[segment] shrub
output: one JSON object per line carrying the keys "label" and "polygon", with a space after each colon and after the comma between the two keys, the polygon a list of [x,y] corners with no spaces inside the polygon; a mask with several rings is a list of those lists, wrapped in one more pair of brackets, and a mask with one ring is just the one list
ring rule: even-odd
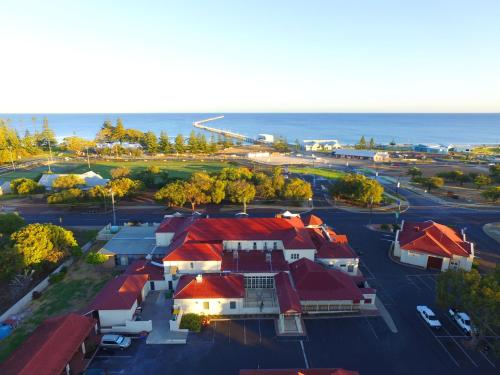
{"label": "shrub", "polygon": [[108,257],[105,255],[100,253],[94,252],[89,252],[86,257],[86,262],[89,264],[93,264],[95,265],[102,264],[107,261]]}
{"label": "shrub", "polygon": [[85,198],[85,194],[81,189],[75,188],[70,189],[61,191],[53,194],[47,197],[47,203],[52,204],[62,203],[79,202]]}
{"label": "shrub", "polygon": [[397,224],[393,224],[392,227],[394,232],[401,229],[399,225]]}
{"label": "shrub", "polygon": [[39,185],[36,181],[26,178],[21,178],[10,181],[10,185],[11,189],[14,194],[23,195],[34,194],[43,192],[45,190],[43,186]]}
{"label": "shrub", "polygon": [[201,330],[202,317],[199,315],[193,313],[189,313],[182,316],[182,319],[180,324],[180,328],[183,329],[189,329],[189,331],[196,332],[200,332]]}
{"label": "shrub", "polygon": [[385,230],[390,230],[390,225],[385,223],[383,224],[381,224],[380,229]]}
{"label": "shrub", "polygon": [[74,246],[70,249],[70,253],[73,257],[78,258],[82,256],[83,254],[83,252],[80,246]]}
{"label": "shrub", "polygon": [[59,282],[63,280],[67,272],[67,267],[62,267],[60,271],[58,273],[52,274],[49,277],[49,282],[50,284],[54,284]]}
{"label": "shrub", "polygon": [[39,299],[42,295],[42,293],[38,291],[33,291],[32,294],[32,299],[34,300]]}

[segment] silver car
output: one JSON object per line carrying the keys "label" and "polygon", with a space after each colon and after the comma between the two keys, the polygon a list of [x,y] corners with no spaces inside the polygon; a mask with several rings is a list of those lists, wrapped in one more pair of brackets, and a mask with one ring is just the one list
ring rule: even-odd
{"label": "silver car", "polygon": [[120,349],[122,350],[129,347],[131,344],[131,338],[129,337],[125,337],[120,335],[108,334],[107,334],[102,336],[101,341],[101,347],[107,349],[107,348],[112,349]]}

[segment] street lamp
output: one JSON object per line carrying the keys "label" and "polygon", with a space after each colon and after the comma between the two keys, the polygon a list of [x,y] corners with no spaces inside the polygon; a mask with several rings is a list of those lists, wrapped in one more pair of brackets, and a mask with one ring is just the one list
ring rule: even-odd
{"label": "street lamp", "polygon": [[112,200],[112,204],[113,220],[113,225],[116,226],[116,217],[115,206],[114,193],[112,189],[108,190],[110,191]]}
{"label": "street lamp", "polygon": [[370,213],[369,222],[370,226],[372,224],[372,220],[373,206],[373,194],[370,198]]}

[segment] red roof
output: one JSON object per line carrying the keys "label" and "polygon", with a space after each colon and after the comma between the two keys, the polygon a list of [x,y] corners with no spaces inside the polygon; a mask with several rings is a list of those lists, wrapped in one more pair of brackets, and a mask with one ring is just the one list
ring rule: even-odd
{"label": "red roof", "polygon": [[164,261],[222,261],[222,243],[214,243],[216,244],[209,243],[191,242],[187,242],[174,249],[163,258]]}
{"label": "red roof", "polygon": [[156,231],[158,233],[177,233],[181,232],[189,225],[196,220],[197,220],[197,216],[193,216],[181,217],[173,216],[165,219],[160,225]]}
{"label": "red roof", "polygon": [[244,298],[245,294],[244,285],[244,277],[240,274],[203,274],[200,282],[197,281],[195,275],[184,275],[180,277],[174,296],[177,299],[192,299],[215,298]]}
{"label": "red roof", "polygon": [[109,281],[104,287],[96,296],[86,310],[88,311],[97,310],[126,310],[131,309],[135,302],[141,294],[144,286],[150,277],[145,274],[127,275],[123,274]]}
{"label": "red roof", "polygon": [[49,319],[43,322],[23,344],[2,364],[0,364],[0,373],[4,375],[30,375],[34,374],[41,375],[59,375],[64,371],[66,364],[70,362],[75,353],[79,350],[82,343],[89,335],[95,325],[95,321],[93,319],[73,313]]}
{"label": "red roof", "polygon": [[300,300],[348,300],[359,301],[363,298],[361,290],[358,288],[354,280],[348,275],[341,271],[333,269],[327,269],[321,265],[306,258],[302,258],[290,264],[291,274],[293,278],[295,287],[299,296]]}
{"label": "red roof", "polygon": [[322,231],[318,229],[309,229],[311,237],[316,247],[317,251],[316,256],[319,258],[327,259],[340,258],[357,258],[358,256],[348,243],[347,236],[343,235],[337,235],[334,231],[329,231],[329,234],[332,241],[323,235]]}
{"label": "red roof", "polygon": [[433,255],[450,258],[454,255],[466,257],[470,255],[472,250],[470,242],[465,242],[460,234],[452,228],[430,221],[424,222],[405,222],[403,228],[399,233],[398,239],[401,248],[407,250],[427,253]]}
{"label": "red roof", "polygon": [[240,272],[270,272],[289,271],[289,266],[287,261],[286,261],[282,250],[274,250],[267,253],[261,250],[253,250],[247,251],[243,250],[241,251],[228,251],[223,253],[221,269],[223,271]]}
{"label": "red roof", "polygon": [[337,368],[326,368],[318,369],[311,368],[307,369],[273,369],[269,370],[265,369],[253,370],[240,370],[240,375],[359,375],[359,372],[355,371],[351,371]]}
{"label": "red roof", "polygon": [[299,298],[296,291],[293,288],[290,281],[289,274],[285,272],[280,272],[274,276],[276,292],[281,313],[301,313],[302,310]]}
{"label": "red roof", "polygon": [[148,275],[150,280],[164,280],[164,270],[163,266],[156,266],[152,264],[148,260],[144,259],[137,259],[132,263],[128,266],[124,273],[128,275],[137,275],[135,274],[144,275]]}
{"label": "red roof", "polygon": [[319,226],[323,225],[323,220],[318,217],[312,214],[305,216],[302,220],[305,226]]}

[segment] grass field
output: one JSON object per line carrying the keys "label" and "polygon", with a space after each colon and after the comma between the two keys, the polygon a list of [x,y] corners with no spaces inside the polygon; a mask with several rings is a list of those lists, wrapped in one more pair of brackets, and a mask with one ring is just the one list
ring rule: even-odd
{"label": "grass field", "polygon": [[[156,165],[162,169],[168,171],[170,177],[177,178],[188,178],[193,172],[205,171],[209,173],[216,172],[225,167],[229,166],[227,162],[186,160],[187,161],[175,160],[170,161],[156,160],[147,161],[141,160],[139,161],[105,161],[91,162],[91,170],[99,174],[104,178],[111,178],[110,171],[115,168],[126,166],[133,172],[140,170],[149,166]],[[41,166],[30,170],[19,170],[2,174],[0,180],[9,181],[18,178],[27,178],[36,179],[43,173],[47,172],[48,166]],[[83,162],[70,161],[51,165],[51,170],[55,173],[83,173],[89,170],[87,164]]]}
{"label": "grass field", "polygon": [[315,175],[323,177],[330,179],[337,179],[341,177],[346,173],[343,172],[334,170],[317,168],[307,167],[290,167],[289,172],[293,173],[306,174]]}
{"label": "grass field", "polygon": [[32,314],[15,329],[12,334],[0,342],[0,362],[6,359],[16,348],[22,344],[33,330],[42,322],[47,318],[78,310],[84,308],[104,285],[109,280],[113,277],[113,271],[85,263],[83,259],[81,259],[70,266],[67,275],[61,282],[51,285],[43,293],[41,298],[32,302],[31,308]]}

